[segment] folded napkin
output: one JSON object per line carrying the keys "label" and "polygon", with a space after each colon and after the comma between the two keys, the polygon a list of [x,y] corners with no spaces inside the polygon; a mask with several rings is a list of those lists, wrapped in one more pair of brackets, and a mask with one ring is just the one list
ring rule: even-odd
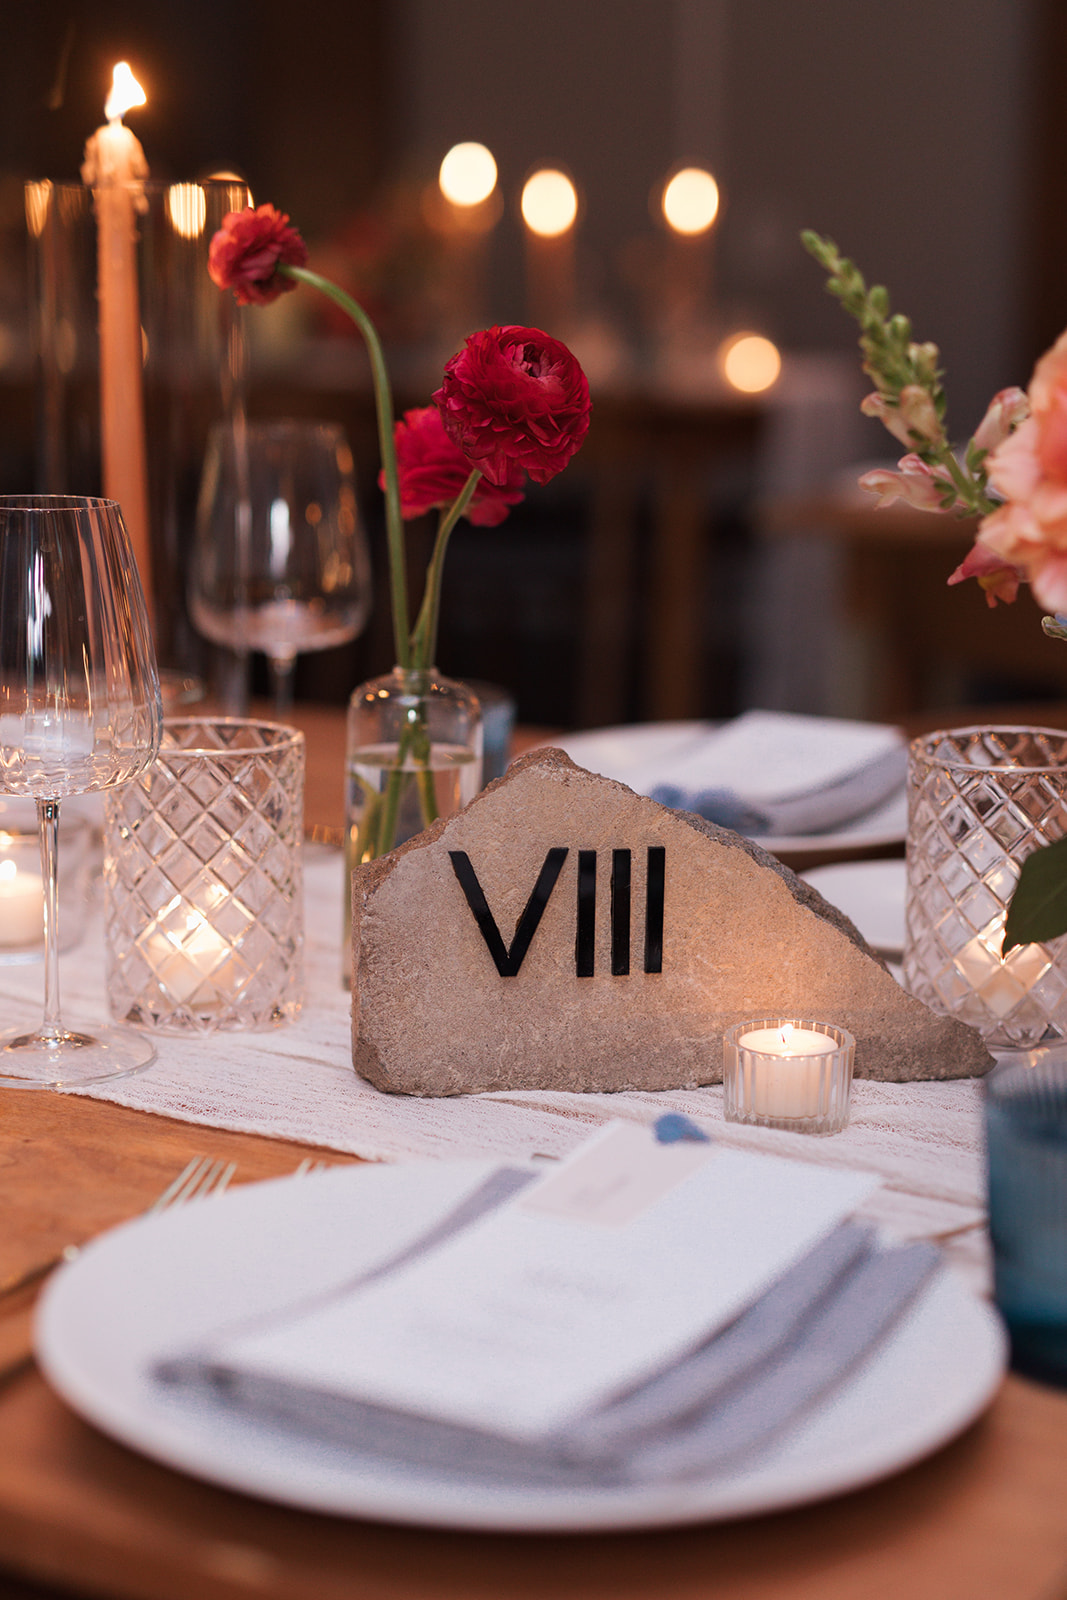
{"label": "folded napkin", "polygon": [[[617,1188],[605,1161],[640,1136],[632,1128],[571,1169],[553,1189],[539,1170],[500,1167],[405,1249],[314,1300],[215,1334],[204,1346],[158,1364],[156,1376],[171,1384],[188,1385],[296,1431],[411,1465],[529,1484],[594,1485],[699,1479],[757,1453],[837,1386],[889,1331],[934,1271],[940,1256],[928,1245],[882,1249],[870,1230],[842,1220],[861,1194],[858,1177],[730,1151],[660,1156],[638,1173],[637,1190],[652,1185],[657,1197],[640,1214],[604,1213],[583,1230],[570,1208],[598,1188],[610,1211]],[[537,1366],[540,1345],[558,1334],[551,1363],[589,1366],[590,1329],[600,1328],[593,1367],[608,1367],[637,1323],[660,1358],[618,1383],[575,1405],[529,1411],[529,1378],[551,1390],[555,1372]],[[398,1347],[399,1376],[374,1348],[383,1318]],[[446,1288],[455,1273],[488,1255],[491,1269],[463,1280],[450,1307]],[[520,1297],[510,1296],[501,1242],[522,1258],[512,1276]],[[462,1302],[471,1292],[489,1305],[490,1316],[470,1320]],[[401,1296],[401,1319],[389,1329],[390,1291]],[[663,1267],[681,1231],[692,1245]],[[651,1294],[640,1278],[659,1268],[662,1280]],[[443,1368],[428,1388],[420,1364]],[[499,1413],[482,1402],[483,1391],[500,1395]],[[660,1146],[682,1136],[669,1128],[659,1134]],[[464,1373],[460,1343],[477,1364]],[[461,1392],[473,1373],[476,1401]],[[680,1344],[673,1334],[680,1321],[688,1330]],[[769,1278],[759,1263],[777,1262]]]}
{"label": "folded napkin", "polygon": [[906,744],[901,731],[889,725],[753,710],[721,726],[699,734],[664,759],[633,763],[621,777],[630,787],[674,808],[692,811],[712,821],[747,834],[801,835],[831,830],[870,811],[902,786],[906,771]]}
{"label": "folded napkin", "polygon": [[939,1266],[940,1252],[926,1243],[879,1249],[869,1228],[845,1222],[723,1331],[639,1387],[540,1439],[518,1440],[362,1401],[341,1392],[317,1389],[211,1358],[164,1364],[157,1372],[165,1381],[208,1388],[226,1402],[309,1435],[411,1465],[515,1483],[581,1487],[703,1479],[752,1459],[838,1387],[891,1330]]}

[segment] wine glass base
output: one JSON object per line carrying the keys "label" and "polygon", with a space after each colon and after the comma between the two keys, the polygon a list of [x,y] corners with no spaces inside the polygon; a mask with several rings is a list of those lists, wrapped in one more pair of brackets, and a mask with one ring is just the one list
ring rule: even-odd
{"label": "wine glass base", "polygon": [[156,1059],[156,1047],[150,1038],[134,1029],[122,1026],[100,1026],[89,1032],[62,1029],[55,1033],[33,1032],[0,1036],[0,1087],[59,1089],[83,1087],[135,1074],[149,1066]]}

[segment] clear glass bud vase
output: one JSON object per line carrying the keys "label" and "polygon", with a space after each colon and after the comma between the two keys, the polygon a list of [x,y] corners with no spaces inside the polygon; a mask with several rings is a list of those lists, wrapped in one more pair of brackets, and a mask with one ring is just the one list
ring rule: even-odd
{"label": "clear glass bud vase", "polygon": [[441,676],[435,668],[420,670],[396,667],[389,673],[361,684],[352,694],[348,708],[346,754],[345,902],[344,979],[350,982],[350,882],[353,868],[384,854],[440,819],[456,813],[475,797],[482,785],[483,733],[480,703],[474,692],[465,685]]}

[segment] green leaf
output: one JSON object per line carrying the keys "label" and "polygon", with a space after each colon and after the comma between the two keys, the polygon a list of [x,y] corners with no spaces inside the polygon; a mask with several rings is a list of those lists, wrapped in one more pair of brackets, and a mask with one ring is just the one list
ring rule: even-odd
{"label": "green leaf", "polygon": [[1010,902],[1001,953],[1005,955],[1014,947],[1028,943],[1043,942],[1067,933],[1067,839],[1063,839],[1034,851],[1022,864],[1019,881]]}

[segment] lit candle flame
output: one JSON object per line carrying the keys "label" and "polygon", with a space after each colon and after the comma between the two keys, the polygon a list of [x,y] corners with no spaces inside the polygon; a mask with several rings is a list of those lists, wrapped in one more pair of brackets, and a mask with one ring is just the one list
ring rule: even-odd
{"label": "lit candle flame", "polygon": [[206,194],[201,184],[179,183],[169,186],[167,193],[167,210],[172,226],[181,237],[192,240],[200,237],[204,230],[206,221]]}
{"label": "lit candle flame", "polygon": [[16,864],[14,860],[9,859],[0,863],[0,881],[8,881],[14,878],[17,872]]}
{"label": "lit candle flame", "polygon": [[528,179],[522,191],[521,202],[521,214],[530,230],[541,237],[560,237],[571,228],[577,218],[578,198],[574,185],[564,172],[553,169],[540,169]]}
{"label": "lit candle flame", "polygon": [[134,76],[129,64],[123,61],[116,64],[114,68],[111,89],[105,104],[105,116],[109,122],[120,120],[128,109],[146,104],[146,95]]}
{"label": "lit candle flame", "polygon": [[788,1048],[792,1040],[792,1036],[794,1031],[794,1025],[788,1022],[783,1024],[780,1030],[780,1039],[783,1047]]}
{"label": "lit candle flame", "polygon": [[719,352],[722,369],[728,382],[740,392],[756,394],[770,388],[778,379],[781,369],[781,356],[772,341],[758,334],[741,333],[725,343]]}
{"label": "lit candle flame", "polygon": [[465,142],[453,146],[443,158],[439,171],[439,186],[444,197],[455,205],[466,207],[480,204],[489,198],[496,186],[497,178],[497,167],[494,157],[485,145],[475,142]]}
{"label": "lit candle flame", "polygon": [[662,207],[665,220],[674,231],[686,235],[697,235],[707,231],[715,220],[719,207],[719,189],[711,173],[701,168],[689,167],[677,172],[666,185],[662,198]]}

